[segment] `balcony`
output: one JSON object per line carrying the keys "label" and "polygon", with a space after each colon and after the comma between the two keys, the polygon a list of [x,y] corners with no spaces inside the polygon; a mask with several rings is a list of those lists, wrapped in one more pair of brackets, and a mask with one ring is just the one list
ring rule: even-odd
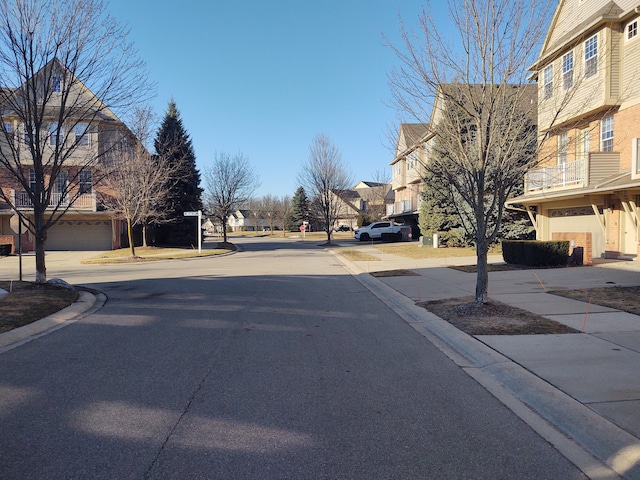
{"label": "balcony", "polygon": [[525,194],[536,194],[548,190],[559,190],[585,187],[596,184],[603,179],[620,172],[620,154],[613,152],[592,152],[584,159],[552,166],[545,167],[530,171],[525,176]]}
{"label": "balcony", "polygon": [[[49,205],[49,208],[54,208],[57,206],[67,208],[67,207],[80,210],[97,211],[96,198],[94,193],[81,194],[69,205],[69,196],[58,193],[52,193]],[[24,191],[17,191],[13,190],[13,203],[17,209],[32,209],[33,206],[28,194]]]}
{"label": "balcony", "polygon": [[407,214],[416,212],[419,208],[420,202],[420,197],[412,197],[411,199],[399,201],[392,204],[388,204],[386,210],[386,215],[397,215],[407,213]]}

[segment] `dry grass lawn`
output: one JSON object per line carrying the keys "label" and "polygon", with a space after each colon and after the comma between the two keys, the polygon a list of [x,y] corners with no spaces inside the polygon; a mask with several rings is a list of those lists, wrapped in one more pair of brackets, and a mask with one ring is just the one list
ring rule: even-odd
{"label": "dry grass lawn", "polygon": [[52,284],[39,284],[28,282],[16,282],[0,281],[0,287],[10,293],[0,299],[0,333],[31,323],[58,311],[72,304],[78,297],[77,291],[68,289]]}
{"label": "dry grass lawn", "polygon": [[417,304],[425,308],[469,335],[511,335],[579,333],[578,331],[563,324],[499,302],[493,301],[486,304],[476,304],[473,297],[459,298],[421,302]]}
{"label": "dry grass lawn", "polygon": [[612,286],[610,287],[602,287],[586,289],[562,290],[547,292],[549,293],[603,306],[612,308],[640,316],[640,286],[622,287],[624,286]]}
{"label": "dry grass lawn", "polygon": [[132,263],[153,261],[179,259],[205,257],[218,255],[234,251],[236,247],[230,243],[219,242],[216,249],[204,249],[199,253],[197,249],[177,248],[147,247],[135,247],[136,256],[132,257],[128,248],[113,250],[104,252],[94,257],[82,261],[83,264],[101,264],[124,263]]}

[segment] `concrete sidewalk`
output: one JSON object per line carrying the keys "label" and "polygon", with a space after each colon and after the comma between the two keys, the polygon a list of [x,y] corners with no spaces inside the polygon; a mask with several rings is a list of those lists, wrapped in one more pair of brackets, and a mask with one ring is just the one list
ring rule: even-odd
{"label": "concrete sidewalk", "polygon": [[[424,309],[415,306],[415,302],[474,295],[476,275],[447,268],[451,265],[476,264],[476,257],[418,260],[382,253],[373,246],[358,247],[381,260],[377,261],[354,262],[341,258],[354,275],[375,292],[392,299],[388,305],[408,312],[407,321],[426,336],[444,344],[442,349],[471,375],[490,389],[505,390],[606,466],[603,470],[594,465],[587,474],[592,478],[640,478],[640,316],[549,294],[545,290],[640,285],[640,263],[620,261],[599,263],[595,266],[558,269],[538,269],[489,273],[489,294],[491,298],[563,323],[583,332],[578,334],[552,335],[495,335],[470,337]],[[419,276],[374,277],[362,273],[409,268]],[[493,256],[488,262],[502,262],[501,256]]]}

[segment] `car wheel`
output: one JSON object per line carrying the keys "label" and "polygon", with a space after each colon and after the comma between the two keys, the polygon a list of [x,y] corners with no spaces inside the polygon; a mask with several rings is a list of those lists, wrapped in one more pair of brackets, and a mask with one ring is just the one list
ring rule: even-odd
{"label": "car wheel", "polygon": [[370,240],[370,236],[366,233],[360,235],[360,241],[366,241]]}

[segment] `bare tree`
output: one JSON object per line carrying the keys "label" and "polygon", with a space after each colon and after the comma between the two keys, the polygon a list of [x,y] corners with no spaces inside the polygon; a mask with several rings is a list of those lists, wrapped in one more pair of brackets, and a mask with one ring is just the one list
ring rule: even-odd
{"label": "bare tree", "polygon": [[260,218],[261,220],[263,213],[263,207],[261,198],[253,198],[248,201],[247,208],[249,211],[249,213],[252,218],[253,222],[254,231],[258,232],[258,223]]}
{"label": "bare tree", "polygon": [[[167,217],[167,211],[160,202],[184,174],[184,170],[180,162],[175,162],[174,155],[152,155],[148,149],[151,142],[154,116],[149,107],[135,109],[131,125],[131,132],[127,139],[111,149],[104,163],[105,175],[103,181],[109,192],[102,200],[117,215],[126,221],[130,252],[132,257],[136,257],[132,230],[135,225],[143,225],[143,246],[147,247],[145,226],[151,222],[160,223]],[[164,149],[166,153],[174,150]],[[171,147],[178,149],[177,145]]]}
{"label": "bare tree", "polygon": [[19,196],[6,188],[0,190],[0,197],[11,206],[35,237],[36,282],[46,282],[45,248],[48,231],[84,192],[82,186],[92,174],[94,183],[99,173],[93,170],[108,149],[104,144],[95,147],[94,141],[110,138],[109,144],[116,144],[124,127],[113,112],[125,114],[129,108],[147,97],[151,89],[146,77],[146,69],[126,39],[128,32],[106,13],[100,0],[69,0],[60,2],[41,0],[5,0],[0,5],[0,126],[0,168],[20,192]]}
{"label": "bare tree", "polygon": [[342,204],[340,193],[349,189],[353,181],[352,176],[345,165],[337,148],[326,135],[320,134],[314,138],[310,147],[310,155],[308,161],[303,166],[299,176],[299,182],[309,194],[317,208],[321,226],[327,235],[327,242],[330,243],[334,225],[339,215]]}
{"label": "bare tree", "polygon": [[379,220],[387,214],[386,203],[387,197],[391,190],[390,179],[390,175],[388,171],[381,171],[379,170],[373,173],[372,178],[373,184],[366,194],[366,199],[368,206],[368,215],[373,220]]}
{"label": "bare tree", "polygon": [[261,210],[267,218],[269,222],[270,233],[272,236],[274,229],[274,223],[277,219],[278,209],[279,205],[278,204],[279,200],[272,195],[268,194],[261,198]]}
{"label": "bare tree", "polygon": [[223,242],[227,243],[227,225],[229,217],[244,204],[248,202],[260,184],[259,178],[253,167],[245,156],[239,153],[233,156],[225,153],[215,153],[214,164],[204,171],[205,195],[205,207],[212,216],[222,222]]}
{"label": "bare tree", "polygon": [[393,47],[400,61],[400,67],[389,75],[394,100],[399,111],[425,124],[430,123],[435,136],[434,145],[437,150],[426,167],[430,171],[428,188],[444,189],[453,200],[463,223],[474,240],[478,263],[475,302],[488,302],[487,254],[490,243],[495,240],[502,218],[505,200],[524,175],[537,161],[535,153],[537,134],[531,123],[536,113],[527,115],[526,109],[536,108],[535,86],[521,88],[527,81],[527,67],[533,64],[545,37],[553,2],[548,0],[462,0],[449,2],[449,15],[460,40],[456,45],[436,23],[437,19],[425,10],[420,17],[420,32],[416,34],[402,27],[403,49]]}
{"label": "bare tree", "polygon": [[287,219],[289,215],[291,207],[291,198],[287,195],[282,196],[282,197],[274,199],[274,212],[273,217],[275,221],[280,220],[282,227],[282,231],[283,237],[286,236],[286,227]]}

